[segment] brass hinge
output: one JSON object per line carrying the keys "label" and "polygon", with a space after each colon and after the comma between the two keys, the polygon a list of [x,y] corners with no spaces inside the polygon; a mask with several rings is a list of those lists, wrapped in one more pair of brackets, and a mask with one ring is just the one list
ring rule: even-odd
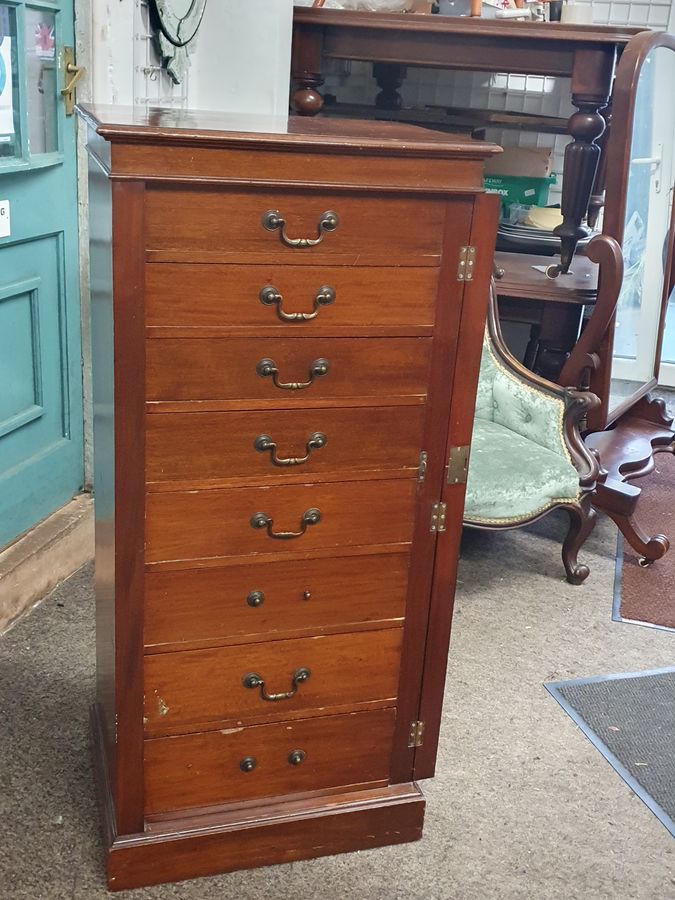
{"label": "brass hinge", "polygon": [[428,457],[427,452],[423,451],[419,455],[418,476],[418,482],[424,482],[426,477],[428,461]]}
{"label": "brass hinge", "polygon": [[458,263],[457,281],[462,282],[469,282],[473,280],[473,276],[476,259],[476,247],[472,246],[464,246],[460,248]]}
{"label": "brass hinge", "polygon": [[443,502],[436,502],[432,506],[430,529],[431,533],[441,532],[445,532],[446,528],[446,520],[447,504]]}
{"label": "brass hinge", "polygon": [[469,460],[470,446],[466,446],[451,447],[447,465],[447,484],[466,484],[467,480]]}
{"label": "brass hinge", "polygon": [[415,721],[411,723],[409,734],[408,747],[413,748],[419,747],[423,745],[424,721]]}

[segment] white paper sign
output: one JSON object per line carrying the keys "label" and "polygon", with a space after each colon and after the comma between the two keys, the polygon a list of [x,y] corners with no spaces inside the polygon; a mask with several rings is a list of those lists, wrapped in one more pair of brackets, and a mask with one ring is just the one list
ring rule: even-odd
{"label": "white paper sign", "polygon": [[5,237],[9,237],[11,232],[10,221],[10,204],[9,200],[0,200],[0,238]]}
{"label": "white paper sign", "polygon": [[11,53],[11,38],[5,35],[0,41],[0,141],[4,138],[6,142],[14,134],[13,91]]}

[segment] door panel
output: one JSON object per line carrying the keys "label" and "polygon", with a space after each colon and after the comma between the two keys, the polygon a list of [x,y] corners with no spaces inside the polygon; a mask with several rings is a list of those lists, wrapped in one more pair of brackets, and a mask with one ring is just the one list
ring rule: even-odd
{"label": "door panel", "polygon": [[60,90],[64,83],[63,46],[73,44],[72,4],[66,0],[46,5],[0,2],[0,201],[9,201],[10,234],[0,238],[0,485],[0,548],[63,504],[83,487],[82,395],[75,141],[75,120],[66,116]]}

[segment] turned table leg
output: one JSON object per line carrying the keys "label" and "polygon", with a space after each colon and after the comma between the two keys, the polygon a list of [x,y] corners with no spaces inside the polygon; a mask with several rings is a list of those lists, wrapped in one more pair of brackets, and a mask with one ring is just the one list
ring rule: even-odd
{"label": "turned table leg", "polygon": [[374,63],[373,68],[373,75],[381,92],[376,96],[375,104],[378,109],[391,110],[399,110],[402,106],[402,98],[399,91],[403,83],[406,73],[406,68],[402,65],[387,63]]}
{"label": "turned table leg", "polygon": [[599,111],[606,106],[609,100],[614,64],[615,49],[583,49],[576,52],[572,80],[572,103],[577,109],[569,119],[568,130],[573,139],[565,148],[561,208],[564,221],[553,230],[561,238],[561,262],[557,272],[551,271],[552,275],[566,273],[569,269],[578,241],[590,235],[590,229],[581,223],[587,212],[594,185],[601,152],[597,142],[605,130],[605,120]]}
{"label": "turned table leg", "polygon": [[292,53],[292,77],[295,88],[292,95],[292,107],[297,114],[307,116],[315,116],[323,109],[324,101],[319,89],[324,82],[322,71],[323,29],[307,27],[296,28],[294,35]]}

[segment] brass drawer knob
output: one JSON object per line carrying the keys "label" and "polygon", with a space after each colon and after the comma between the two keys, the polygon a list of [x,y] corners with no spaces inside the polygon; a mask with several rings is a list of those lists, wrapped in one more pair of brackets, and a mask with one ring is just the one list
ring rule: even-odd
{"label": "brass drawer knob", "polygon": [[272,464],[279,467],[284,467],[300,465],[306,463],[310,458],[312,451],[322,449],[327,444],[327,439],[326,435],[320,432],[314,432],[308,439],[306,445],[306,452],[304,456],[300,457],[279,457],[277,454],[277,445],[271,436],[262,434],[255,438],[254,445],[254,449],[261,453],[269,451]]}
{"label": "brass drawer knob", "polygon": [[282,307],[283,301],[283,296],[273,285],[267,285],[261,289],[259,296],[260,302],[266,306],[272,306],[276,304],[276,311],[278,318],[285,322],[311,321],[317,317],[322,306],[328,305],[334,302],[336,298],[336,293],[334,289],[329,286],[322,286],[315,295],[314,300],[314,311],[310,313],[288,313],[284,311]]}
{"label": "brass drawer knob", "polygon": [[239,766],[242,772],[247,773],[253,771],[257,766],[257,760],[253,757],[249,756],[242,759]]}
{"label": "brass drawer knob", "polygon": [[309,380],[305,382],[283,382],[279,380],[279,371],[274,360],[267,358],[263,358],[256,364],[256,373],[261,377],[271,377],[275,386],[280,389],[287,390],[299,390],[304,389],[310,386],[314,383],[315,379],[327,375],[331,365],[327,359],[321,358],[314,361],[311,365],[309,375]]}
{"label": "brass drawer knob", "polygon": [[252,608],[256,608],[261,606],[264,603],[265,597],[264,593],[261,591],[253,591],[249,593],[246,599],[247,604]]}
{"label": "brass drawer knob", "polygon": [[300,530],[296,532],[273,532],[273,519],[263,512],[258,512],[251,517],[250,523],[253,528],[259,530],[266,529],[268,535],[273,539],[284,540],[296,538],[302,536],[306,531],[308,527],[317,524],[321,521],[322,515],[319,509],[311,508],[303,513]]}
{"label": "brass drawer knob", "polygon": [[336,230],[339,224],[339,218],[336,212],[330,210],[325,212],[320,216],[317,226],[317,238],[290,238],[285,231],[286,221],[278,210],[268,210],[262,216],[262,226],[269,231],[280,231],[280,241],[288,247],[302,249],[316,246],[322,242],[326,232],[331,232]]}
{"label": "brass drawer knob", "polygon": [[307,667],[301,667],[294,672],[291,677],[291,690],[279,693],[267,693],[264,679],[257,673],[248,673],[242,680],[243,686],[248,689],[259,689],[261,698],[265,701],[271,702],[275,702],[292,698],[298,691],[299,685],[307,681],[310,678],[311,672]]}
{"label": "brass drawer knob", "polygon": [[298,766],[302,764],[306,757],[306,752],[300,749],[297,749],[292,751],[289,755],[288,760],[289,764],[294,766]]}

